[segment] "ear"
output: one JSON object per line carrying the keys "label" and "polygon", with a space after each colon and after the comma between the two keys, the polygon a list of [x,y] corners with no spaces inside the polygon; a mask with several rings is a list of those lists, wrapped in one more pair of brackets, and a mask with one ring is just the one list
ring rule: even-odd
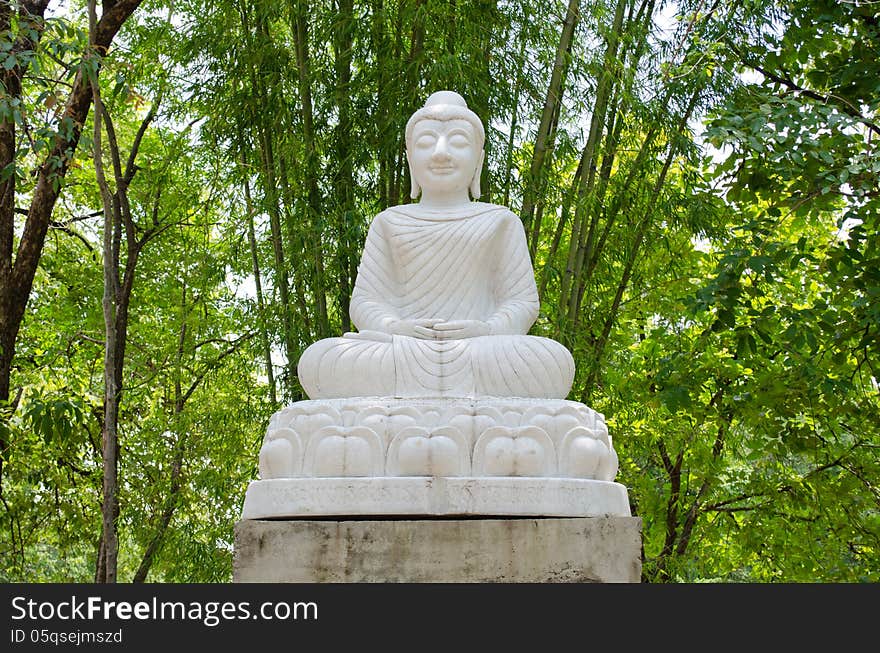
{"label": "ear", "polygon": [[481,172],[485,155],[485,150],[481,150],[480,155],[473,178],[470,185],[470,193],[473,199],[479,199],[481,192]]}
{"label": "ear", "polygon": [[421,192],[421,189],[413,173],[412,167],[408,160],[409,173],[410,171],[411,185],[410,196],[412,200],[418,199]]}

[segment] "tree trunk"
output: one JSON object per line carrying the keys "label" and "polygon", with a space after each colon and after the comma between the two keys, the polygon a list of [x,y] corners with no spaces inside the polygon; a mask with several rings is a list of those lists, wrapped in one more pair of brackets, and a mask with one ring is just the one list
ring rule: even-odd
{"label": "tree trunk", "polygon": [[[506,152],[506,160],[504,178],[503,205],[509,207],[510,205],[510,187],[512,175],[514,146],[516,135],[519,125],[519,106],[522,84],[522,75],[519,68],[517,68],[514,86],[513,100],[511,120]],[[523,33],[521,39],[518,62],[524,61],[527,38]],[[526,15],[526,21],[528,21],[528,15]]]}
{"label": "tree trunk", "polygon": [[[566,310],[566,319],[562,321],[563,327],[570,327],[574,320],[575,295],[571,287],[578,281],[584,259],[590,249],[598,217],[598,212],[592,212],[589,201],[593,190],[596,172],[596,159],[604,125],[607,106],[612,88],[612,83],[618,67],[617,52],[627,0],[617,0],[613,22],[610,28],[602,72],[597,89],[588,137],[584,147],[584,169],[577,195],[569,252],[560,295],[560,310]],[[590,227],[584,230],[584,222],[587,217],[592,215]]]}
{"label": "tree trunk", "polygon": [[[14,317],[20,302],[22,312],[28,296],[19,297],[11,280],[13,269],[13,251],[15,224],[16,175],[12,172],[4,179],[0,176],[0,420],[5,420],[13,411],[15,402],[10,403],[11,379],[11,369],[18,326]],[[37,43],[29,38],[24,28],[33,25],[36,29],[38,39],[42,32],[42,19],[49,1],[39,2],[22,2],[18,9],[16,19],[19,24],[20,34],[12,45],[11,53],[15,54],[24,50],[35,50]],[[13,117],[5,117],[0,120],[0,170],[7,171],[16,162],[16,125]],[[16,58],[16,64],[10,69],[0,68],[0,85],[10,99],[20,98],[22,90],[21,80],[26,71],[27,63],[23,65],[20,58]],[[8,33],[13,23],[13,5],[4,1],[0,6],[0,33]],[[3,490],[3,464],[9,444],[0,432],[0,498]],[[15,541],[14,530],[11,541]]]}
{"label": "tree trunk", "polygon": [[248,226],[248,239],[252,262],[252,266],[255,282],[259,328],[271,401],[273,405],[277,404],[276,388],[273,365],[271,357],[271,349],[267,329],[266,310],[263,296],[262,281],[253,218],[255,211],[251,194],[246,163],[242,160],[242,167],[245,177],[243,182],[244,186]]}
{"label": "tree trunk", "polygon": [[[642,216],[636,228],[635,238],[630,247],[624,267],[623,273],[610,308],[603,325],[602,331],[594,347],[589,375],[585,383],[582,401],[588,404],[593,384],[597,377],[602,357],[617,316],[624,293],[628,287],[638,253],[645,237],[666,177],[674,159],[678,153],[678,149],[674,144],[669,146],[669,150],[663,167],[649,192],[647,205],[642,212]],[[685,112],[680,118],[676,131],[680,132],[685,128],[703,88],[699,84],[691,97]]]}
{"label": "tree trunk", "polygon": [[317,305],[319,337],[326,338],[331,336],[326,298],[323,242],[320,193],[318,187],[318,155],[315,141],[308,39],[308,3],[303,0],[297,0],[293,29],[298,76],[298,84],[305,153],[305,168],[309,222],[312,227],[311,239],[315,279],[313,296]]}
{"label": "tree trunk", "polygon": [[[590,256],[583,261],[576,295],[576,303],[574,315],[573,328],[577,330],[581,314],[581,305],[587,285],[601,256],[619,212],[606,210],[605,198],[609,185],[612,171],[626,118],[629,112],[629,99],[632,95],[632,88],[639,63],[647,47],[647,37],[652,21],[655,0],[643,0],[634,19],[631,14],[627,20],[626,33],[632,35],[636,39],[635,43],[630,42],[620,58],[624,66],[624,79],[615,92],[608,118],[607,135],[607,142],[604,148],[595,200],[592,203],[593,211],[599,216],[604,215],[605,221],[602,232],[591,249]],[[627,60],[628,50],[632,56]]]}
{"label": "tree trunk", "polygon": [[573,201],[582,176],[585,161],[584,156],[580,157],[579,163],[567,190],[562,199],[560,220],[557,224],[545,264],[542,270],[539,288],[539,296],[543,296],[549,282],[550,274],[554,268],[556,256],[560,247],[565,228],[569,220]]}
{"label": "tree trunk", "polygon": [[351,331],[349,304],[356,272],[358,243],[353,242],[352,235],[356,219],[354,197],[354,180],[351,142],[352,138],[351,101],[351,68],[353,41],[353,0],[338,0],[336,27],[334,34],[336,85],[336,102],[339,114],[336,132],[336,154],[337,168],[334,182],[335,194],[339,199],[338,214],[337,242],[339,277],[339,305],[343,331]]}
{"label": "tree trunk", "polygon": [[[105,326],[104,409],[104,425],[102,437],[102,455],[104,470],[102,513],[102,552],[96,582],[116,583],[118,543],[116,523],[119,515],[118,486],[118,460],[119,450],[118,427],[119,411],[123,390],[123,374],[127,337],[129,308],[137,264],[142,247],[154,233],[148,228],[141,240],[137,239],[128,196],[128,188],[137,170],[135,162],[142,139],[149,125],[155,117],[160,99],[155,101],[138,129],[124,171],[112,119],[102,104],[98,77],[96,73],[91,80],[94,108],[94,164],[104,212],[104,292],[102,303]],[[107,142],[114,174],[115,193],[111,193],[104,169],[102,145],[102,124],[107,133]],[[123,230],[125,234],[126,250],[124,273],[120,281],[120,247]],[[94,0],[90,4],[90,34],[94,27]]]}
{"label": "tree trunk", "polygon": [[[118,444],[117,424],[118,420],[119,387],[117,383],[117,338],[116,303],[119,285],[118,270],[118,250],[114,242],[119,225],[118,214],[114,209],[112,196],[104,172],[102,146],[102,123],[104,118],[97,78],[92,80],[94,100],[94,134],[93,139],[95,172],[102,200],[104,217],[103,250],[103,276],[104,284],[102,306],[105,330],[104,365],[104,408],[102,438],[102,462],[103,466],[101,555],[95,581],[99,583],[116,583],[118,545],[117,528],[118,502],[118,466],[117,462]],[[94,0],[89,2],[90,22],[94,22]],[[94,23],[89,32],[93,33]]]}
{"label": "tree trunk", "polygon": [[[14,262],[12,252],[14,225],[14,182],[8,179],[0,200],[0,334],[0,404],[8,402],[11,389],[11,371],[16,341],[36,273],[53,209],[76,148],[92,102],[92,94],[89,81],[81,69],[75,76],[61,119],[70,129],[58,134],[52,147],[37,172],[37,180]],[[143,0],[119,0],[106,10],[96,23],[92,38],[96,53],[104,54],[124,22]],[[4,120],[0,125],[0,169],[5,169],[15,158],[15,139],[14,124]],[[20,81],[25,71],[13,69],[3,76],[7,94],[12,99],[21,95]],[[21,6],[37,17],[42,17],[48,2],[23,2]],[[11,5],[4,2],[0,11],[0,28],[11,19]],[[23,45],[22,49],[32,49],[32,45],[15,43],[13,47]],[[0,451],[4,452],[9,443],[0,442]],[[2,483],[2,456],[0,456],[0,483]],[[19,80],[10,84],[13,77]]]}
{"label": "tree trunk", "polygon": [[173,430],[177,433],[171,464],[170,486],[157,518],[153,519],[157,526],[144,551],[132,582],[145,582],[169,530],[183,491],[185,478],[183,471],[187,452],[187,431],[180,427],[180,418],[190,398],[206,377],[226,356],[231,355],[249,336],[244,336],[230,343],[228,348],[219,354],[216,359],[202,368],[195,376],[184,391],[182,380],[182,372],[185,367],[183,357],[186,352],[187,326],[187,316],[190,309],[187,303],[187,286],[184,282],[181,292],[181,324],[178,340],[176,367],[174,382],[174,399],[171,420],[175,425]]}
{"label": "tree trunk", "polygon": [[264,190],[270,222],[270,234],[274,259],[274,269],[283,328],[283,339],[288,370],[286,375],[287,392],[289,393],[295,377],[295,366],[296,348],[293,338],[294,329],[292,317],[290,312],[288,268],[285,253],[284,239],[282,234],[280,209],[277,185],[278,178],[271,139],[265,129],[261,129],[261,145]]}
{"label": "tree trunk", "polygon": [[[186,451],[185,434],[175,427],[177,434],[172,461],[169,492],[166,496],[156,532],[146,547],[134,576],[132,582],[144,582],[159,550],[177,507],[182,483],[182,468]],[[187,284],[185,280],[181,289],[180,315],[181,323],[178,338],[174,384],[174,396],[172,420],[177,426],[186,402],[182,388],[181,378],[183,367],[183,356],[186,348],[187,330],[187,316],[189,309],[187,302]]]}
{"label": "tree trunk", "polygon": [[480,200],[487,202],[492,202],[493,188],[490,163],[495,145],[491,136],[491,130],[493,119],[491,98],[493,84],[490,65],[493,58],[493,44],[502,41],[503,35],[495,32],[495,26],[498,22],[497,15],[497,0],[482,0],[478,4],[480,12],[478,19],[483,26],[480,30],[475,59],[479,64],[475,74],[474,82],[477,82],[472,96],[469,100],[472,109],[482,120],[486,133],[484,148],[485,154],[481,169]]}
{"label": "tree trunk", "polygon": [[371,7],[370,38],[375,59],[374,72],[376,79],[376,86],[377,104],[373,119],[375,126],[374,154],[378,162],[378,209],[383,210],[388,207],[387,182],[388,173],[387,164],[386,145],[388,141],[388,136],[391,132],[389,108],[390,104],[388,79],[392,63],[389,59],[386,29],[385,9],[383,0],[372,0]]}
{"label": "tree trunk", "polygon": [[[527,237],[528,241],[530,254],[533,260],[536,256],[539,242],[541,237],[543,213],[546,202],[545,192],[546,186],[545,180],[542,177],[540,194],[536,197],[532,221],[531,230]],[[555,141],[561,109],[561,101],[555,108],[555,110],[551,118],[550,129],[548,140],[555,143]]]}
{"label": "tree trunk", "polygon": [[[563,95],[563,82],[569,61],[574,32],[579,18],[579,0],[569,0],[562,28],[555,61],[547,91],[535,142],[532,160],[525,186],[521,217],[528,231],[534,216],[535,206],[543,190],[543,171],[545,162],[552,150],[553,117],[558,114]],[[530,242],[530,247],[535,247]]]}
{"label": "tree trunk", "polygon": [[180,498],[182,469],[185,448],[182,435],[179,434],[172,463],[170,488],[159,521],[159,526],[156,532],[149,542],[145,550],[140,563],[133,577],[132,582],[137,583],[145,582],[170,525]]}
{"label": "tree trunk", "polygon": [[[293,340],[294,328],[289,299],[289,289],[290,285],[281,224],[281,214],[278,184],[278,175],[271,135],[265,123],[266,117],[262,112],[257,118],[258,122],[256,132],[258,140],[262,170],[261,180],[263,185],[264,205],[269,217],[270,233],[273,255],[274,284],[277,289],[282,328],[282,340],[287,364],[286,368],[284,392],[290,397],[296,375],[296,362],[297,348]],[[252,28],[251,24],[252,20],[247,13],[248,5],[244,3],[241,10],[242,29],[246,39],[248,49],[254,53],[260,48],[260,42],[254,40],[254,35],[266,40],[270,38],[265,16],[261,15],[256,19],[256,26]],[[266,89],[258,71],[252,64],[249,68],[250,79],[254,94],[266,104],[267,100]]]}
{"label": "tree trunk", "polygon": [[[302,342],[312,342],[315,332],[312,327],[311,310],[306,299],[309,279],[313,281],[307,258],[301,255],[307,250],[308,232],[308,225],[305,225],[305,236],[301,225],[296,218],[296,199],[290,185],[290,176],[287,165],[287,156],[278,156],[278,178],[281,188],[281,200],[278,207],[279,215],[283,212],[284,239],[288,254],[287,259],[290,263],[290,275],[292,287],[299,311],[296,316],[288,309],[291,327],[289,342],[291,364],[299,354],[298,344]],[[295,378],[296,372],[295,366],[290,368],[291,379]],[[301,324],[297,324],[295,317],[299,317]],[[294,335],[298,336],[295,340]]]}

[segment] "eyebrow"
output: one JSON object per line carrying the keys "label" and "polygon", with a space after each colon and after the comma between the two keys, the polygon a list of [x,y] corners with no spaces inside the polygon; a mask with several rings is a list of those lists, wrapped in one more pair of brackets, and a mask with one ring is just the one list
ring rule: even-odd
{"label": "eyebrow", "polygon": [[[445,132],[449,135],[462,135],[470,139],[474,136],[472,130],[469,130],[462,126],[454,126]],[[416,138],[426,135],[439,136],[439,131],[430,127],[418,127],[413,131],[413,136]]]}

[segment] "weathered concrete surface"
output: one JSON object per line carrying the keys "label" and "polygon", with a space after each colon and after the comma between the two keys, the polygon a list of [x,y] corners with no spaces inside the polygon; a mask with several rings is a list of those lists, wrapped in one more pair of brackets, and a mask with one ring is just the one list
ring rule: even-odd
{"label": "weathered concrete surface", "polygon": [[308,520],[240,520],[235,527],[234,582],[617,582],[640,582],[641,519],[637,517],[610,517],[486,519]]}

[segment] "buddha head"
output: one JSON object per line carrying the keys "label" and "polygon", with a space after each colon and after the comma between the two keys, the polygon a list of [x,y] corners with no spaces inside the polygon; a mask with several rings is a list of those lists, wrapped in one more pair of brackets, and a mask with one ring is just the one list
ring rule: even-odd
{"label": "buddha head", "polygon": [[484,154],[485,129],[478,116],[468,108],[463,96],[451,91],[438,91],[431,95],[423,106],[410,117],[406,127],[406,147],[411,179],[411,198],[416,199],[424,188],[433,192],[457,194],[468,189],[475,200],[480,197],[480,175]]}

